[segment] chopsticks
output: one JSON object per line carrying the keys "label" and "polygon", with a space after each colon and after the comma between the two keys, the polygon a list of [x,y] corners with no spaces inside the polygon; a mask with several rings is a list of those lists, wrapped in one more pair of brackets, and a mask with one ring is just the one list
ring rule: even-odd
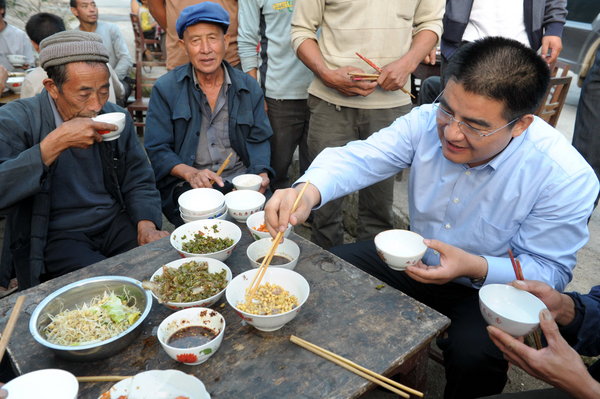
{"label": "chopsticks", "polygon": [[[273,241],[273,243],[267,254],[264,258],[262,262],[249,287],[248,293],[251,299],[260,285],[260,283],[272,259],[279,244],[283,237],[284,232],[279,231]],[[307,179],[298,196],[294,202],[291,211],[292,215],[295,212],[304,193],[310,183]]]}
{"label": "chopsticks", "polygon": [[[513,254],[511,249],[508,249],[508,252],[517,280],[524,280],[524,278],[521,266],[519,260],[515,258]],[[538,350],[542,349],[541,337],[538,330],[533,330],[532,334],[535,345]]]}
{"label": "chopsticks", "polygon": [[[220,167],[219,168],[216,173],[217,176],[220,176],[229,163],[231,158],[233,154],[233,152],[231,152]],[[209,182],[211,185],[215,182],[211,179],[210,178]]]}
{"label": "chopsticks", "polygon": [[[349,73],[352,77],[353,80],[367,80],[371,81],[376,80],[380,76],[377,74],[357,74]],[[357,52],[355,54],[362,60],[374,69],[380,74],[384,71],[372,61],[366,57]],[[413,94],[408,91],[403,87],[401,87],[400,90],[414,99],[416,98]],[[371,75],[373,76],[366,76]]]}
{"label": "chopsticks", "polygon": [[131,376],[114,376],[108,375],[106,376],[80,376],[76,377],[77,381],[82,382],[111,382],[120,381],[129,378],[131,378]]}
{"label": "chopsticks", "polygon": [[399,395],[405,398],[409,398],[409,393],[423,398],[423,393],[399,383],[381,375],[363,367],[343,357],[293,335],[290,336],[290,341],[354,373]]}
{"label": "chopsticks", "polygon": [[25,300],[26,296],[24,295],[18,297],[12,310],[11,314],[5,327],[2,333],[0,340],[0,362],[2,359],[9,341],[12,334],[17,321],[20,314],[21,309]]}

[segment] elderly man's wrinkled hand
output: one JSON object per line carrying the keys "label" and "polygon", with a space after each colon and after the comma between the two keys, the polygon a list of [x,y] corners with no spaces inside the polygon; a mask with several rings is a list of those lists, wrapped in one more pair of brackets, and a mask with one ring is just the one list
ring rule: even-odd
{"label": "elderly man's wrinkled hand", "polygon": [[516,280],[510,284],[516,288],[527,291],[539,298],[546,305],[552,316],[560,325],[568,325],[574,316],[575,308],[574,303],[570,296],[561,293],[551,287],[547,284],[539,281],[527,280]]}
{"label": "elderly man's wrinkled hand", "polygon": [[361,73],[365,72],[358,68],[348,66],[336,69],[329,72],[324,82],[327,86],[335,89],[346,96],[367,96],[373,92],[377,86],[376,82],[369,81],[353,80],[348,73],[353,72]]}
{"label": "elderly man's wrinkled hand", "polygon": [[211,188],[214,181],[221,187],[225,186],[221,177],[214,172],[208,169],[204,169],[200,170],[193,169],[186,179],[192,188]]}
{"label": "elderly man's wrinkled hand", "polygon": [[262,177],[261,187],[260,185],[259,192],[263,194],[267,191],[268,187],[269,189],[270,180],[268,176],[268,173],[264,172],[262,173],[258,173],[260,174],[258,175]]}
{"label": "elderly man's wrinkled hand", "polygon": [[138,237],[138,245],[144,245],[153,242],[165,237],[169,236],[169,232],[167,231],[158,230],[153,222],[147,220],[143,220],[138,223],[137,227]]}

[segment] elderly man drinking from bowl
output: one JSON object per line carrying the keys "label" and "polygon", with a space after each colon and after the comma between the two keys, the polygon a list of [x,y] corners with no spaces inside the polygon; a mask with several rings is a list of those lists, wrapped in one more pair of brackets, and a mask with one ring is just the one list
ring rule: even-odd
{"label": "elderly man drinking from bowl", "polygon": [[[230,19],[224,8],[217,3],[203,2],[183,9],[177,21],[177,30],[180,46],[184,47],[191,61],[172,70],[157,81],[151,94],[146,125],[145,146],[157,179],[157,185],[161,193],[164,214],[172,223],[179,225],[183,223],[177,205],[177,199],[184,192],[192,188],[212,187],[226,191],[232,189],[223,183],[239,175],[248,173],[262,176],[260,192],[264,193],[274,172],[270,166],[270,139],[272,132],[264,107],[264,96],[257,82],[252,78],[229,65],[224,59],[229,40],[227,32]],[[221,177],[216,172],[229,155],[233,154]]]}
{"label": "elderly man drinking from bowl", "polygon": [[0,200],[0,209],[8,214],[7,225],[9,231],[12,263],[21,288],[26,288],[168,235],[159,229],[161,225],[160,199],[148,161],[134,131],[132,120],[128,115],[121,136],[105,142],[102,133],[108,133],[118,128],[114,124],[92,120],[99,114],[127,112],[122,108],[107,102],[109,86],[108,54],[99,36],[87,32],[67,31],[52,35],[41,42],[40,63],[49,76],[44,81],[45,90],[33,97],[15,101],[0,108],[0,186],[3,190]]}

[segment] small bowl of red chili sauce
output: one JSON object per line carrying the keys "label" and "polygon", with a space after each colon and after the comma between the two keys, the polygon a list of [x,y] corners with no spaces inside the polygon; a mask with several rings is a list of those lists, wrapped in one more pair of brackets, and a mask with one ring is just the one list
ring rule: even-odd
{"label": "small bowl of red chili sauce", "polygon": [[200,307],[181,310],[172,314],[162,321],[158,328],[157,337],[165,352],[173,359],[188,365],[198,365],[209,359],[219,348],[223,339],[225,327],[225,318],[218,312],[209,308]]}

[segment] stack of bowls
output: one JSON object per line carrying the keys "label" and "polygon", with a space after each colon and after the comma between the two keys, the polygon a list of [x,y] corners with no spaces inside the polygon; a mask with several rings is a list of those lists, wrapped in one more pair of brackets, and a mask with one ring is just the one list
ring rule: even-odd
{"label": "stack of bowls", "polygon": [[224,220],[227,216],[227,206],[225,202],[225,197],[220,191],[210,188],[195,188],[185,192],[179,197],[178,202],[181,216],[184,222],[188,223],[192,221],[206,219],[219,219]]}

